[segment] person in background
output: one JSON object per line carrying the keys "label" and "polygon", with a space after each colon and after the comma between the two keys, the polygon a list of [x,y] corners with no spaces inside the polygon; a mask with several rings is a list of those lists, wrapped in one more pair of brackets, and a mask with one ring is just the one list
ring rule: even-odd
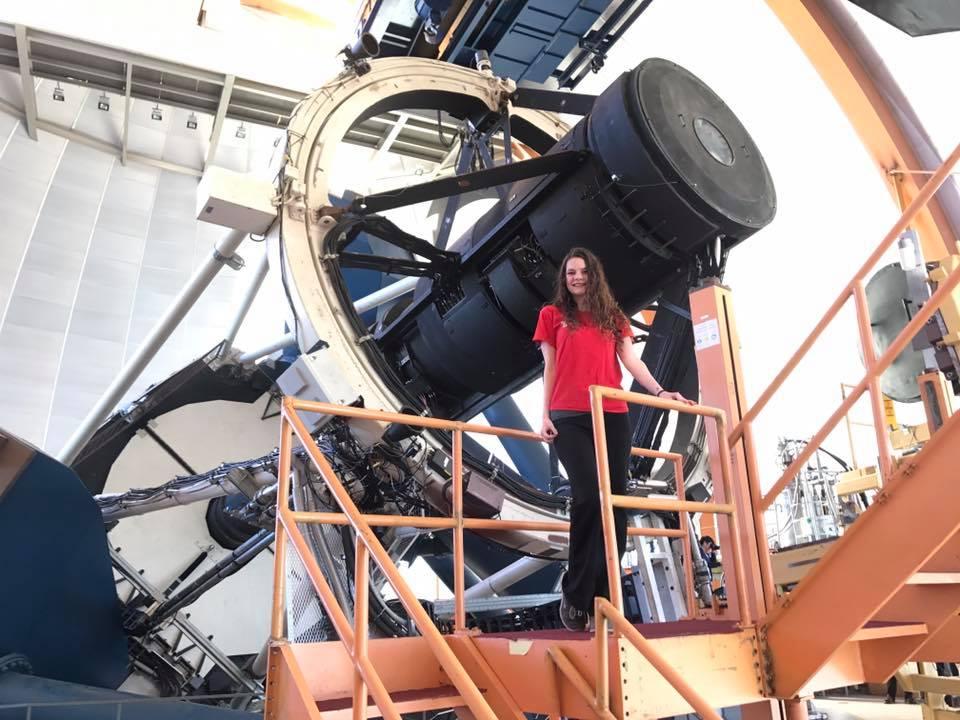
{"label": "person in background", "polygon": [[[898,670],[887,682],[886,690],[887,694],[885,700],[885,704],[895,704],[898,690],[898,677],[901,671]],[[904,691],[904,702],[907,704],[915,704],[914,694],[909,691]]]}
{"label": "person in background", "polygon": [[720,566],[716,555],[718,548],[713,538],[708,535],[703,535],[700,539],[700,548],[702,557],[710,569]]}
{"label": "person in background", "polygon": [[719,548],[712,536],[706,535],[701,536],[699,545],[702,558],[706,563],[714,579],[714,593],[718,599],[725,599],[726,595],[723,575],[720,561],[717,556]]}
{"label": "person in background", "polygon": [[[957,665],[952,662],[937,662],[935,665],[938,676],[945,677],[956,677],[959,675]],[[944,695],[944,704],[948,707],[953,708],[957,708],[960,704],[958,696],[952,695]]]}
{"label": "person in background", "polygon": [[[560,265],[553,301],[541,309],[533,340],[539,344],[544,358],[544,404],[541,437],[553,445],[571,484],[570,539],[567,571],[562,578],[561,621],[568,630],[579,631],[587,629],[595,596],[609,597],[590,405],[589,386],[594,385],[621,388],[622,377],[620,362],[647,392],[661,398],[694,404],[678,393],[663,389],[634,351],[630,323],[612,295],[599,259],[585,248],[573,248]],[[625,401],[606,399],[602,402],[612,493],[625,494],[631,435]],[[614,509],[618,560],[625,550],[626,516],[623,509]]]}

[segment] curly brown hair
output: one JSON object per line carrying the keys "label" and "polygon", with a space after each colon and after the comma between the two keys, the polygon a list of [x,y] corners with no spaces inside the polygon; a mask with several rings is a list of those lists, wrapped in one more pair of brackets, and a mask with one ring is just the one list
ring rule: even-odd
{"label": "curly brown hair", "polygon": [[567,253],[559,267],[552,304],[561,310],[568,325],[574,328],[578,325],[576,301],[568,289],[565,276],[567,264],[572,257],[584,260],[589,279],[587,286],[586,298],[587,311],[591,314],[593,321],[600,330],[618,338],[628,320],[611,292],[602,264],[595,254],[583,247],[574,247]]}

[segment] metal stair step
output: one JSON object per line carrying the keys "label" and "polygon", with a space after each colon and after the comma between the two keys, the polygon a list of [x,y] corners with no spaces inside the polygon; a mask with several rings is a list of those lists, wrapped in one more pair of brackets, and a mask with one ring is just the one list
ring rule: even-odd
{"label": "metal stair step", "polygon": [[[451,686],[392,692],[391,696],[399,713],[414,713],[455,707],[464,703],[455,687]],[[321,701],[316,703],[318,709],[322,714],[324,720],[338,720],[342,718],[352,718],[352,697],[346,697]],[[379,716],[379,712],[372,698],[368,695],[368,716]]]}
{"label": "metal stair step", "polygon": [[891,638],[924,635],[928,633],[928,628],[926,624],[921,622],[911,623],[904,623],[872,621],[856,632],[850,640],[854,642],[885,639]]}
{"label": "metal stair step", "polygon": [[906,584],[911,585],[928,585],[951,584],[960,584],[960,573],[948,572],[917,572],[908,580]]}

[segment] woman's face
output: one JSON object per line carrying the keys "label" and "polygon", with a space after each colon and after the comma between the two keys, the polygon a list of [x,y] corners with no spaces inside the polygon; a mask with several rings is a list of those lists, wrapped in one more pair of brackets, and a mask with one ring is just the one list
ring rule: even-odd
{"label": "woman's face", "polygon": [[584,259],[579,257],[573,257],[568,260],[565,269],[565,276],[566,286],[568,290],[575,298],[586,295],[589,279],[589,273]]}

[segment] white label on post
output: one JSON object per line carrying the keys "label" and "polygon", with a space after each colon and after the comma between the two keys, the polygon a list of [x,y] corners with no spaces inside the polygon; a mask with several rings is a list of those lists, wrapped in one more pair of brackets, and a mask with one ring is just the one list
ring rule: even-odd
{"label": "white label on post", "polygon": [[720,338],[719,328],[717,319],[714,318],[695,324],[694,327],[695,352],[720,344]]}

